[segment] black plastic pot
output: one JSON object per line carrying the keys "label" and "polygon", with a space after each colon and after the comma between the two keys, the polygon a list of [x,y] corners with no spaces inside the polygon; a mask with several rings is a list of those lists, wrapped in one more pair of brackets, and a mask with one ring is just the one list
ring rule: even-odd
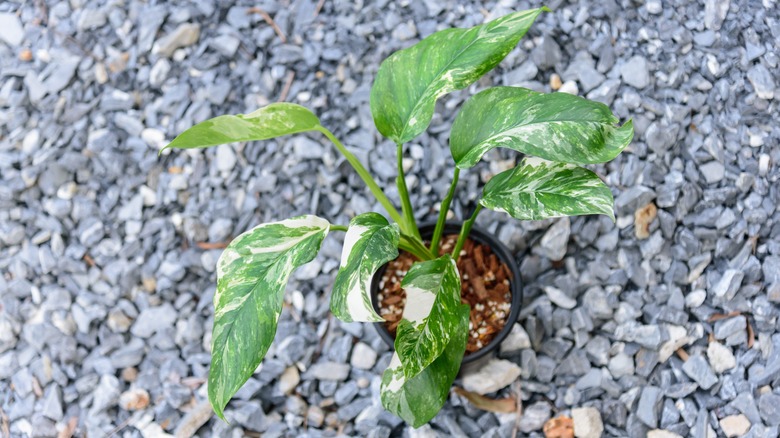
{"label": "black plastic pot", "polygon": [[[476,352],[464,356],[462,364],[471,363],[483,357],[496,349],[511,331],[519,315],[522,305],[522,288],[519,268],[510,250],[493,235],[475,226],[473,226],[469,238],[478,243],[488,245],[501,262],[507,265],[511,273],[510,285],[511,297],[510,311],[505,325],[492,341]],[[379,314],[379,305],[377,296],[379,292],[379,283],[387,267],[385,265],[376,272],[373,278],[371,287],[372,301],[375,309]],[[379,336],[393,349],[395,337],[387,330],[385,322],[374,324]],[[443,235],[458,234],[461,228],[461,222],[446,222]],[[424,239],[432,237],[436,223],[424,223],[419,230]]]}

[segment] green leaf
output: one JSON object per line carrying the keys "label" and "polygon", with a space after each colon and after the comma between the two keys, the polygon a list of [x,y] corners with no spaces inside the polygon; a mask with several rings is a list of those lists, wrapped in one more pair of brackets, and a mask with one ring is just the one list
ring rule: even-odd
{"label": "green leaf", "polygon": [[310,111],[304,107],[296,104],[282,102],[268,105],[249,114],[227,115],[218,116],[195,125],[182,133],[163,149],[174,148],[187,149],[208,147],[222,144],[247,141],[264,140],[295,133],[316,130],[320,127],[319,119]]}
{"label": "green leaf", "polygon": [[487,208],[505,212],[519,220],[538,220],[555,217],[594,214],[604,214],[614,220],[612,193],[596,174],[586,169],[574,165],[547,161],[536,158],[526,158],[516,167],[496,175],[485,185],[480,203]]}
{"label": "green leaf", "polygon": [[398,326],[394,345],[403,366],[403,371],[406,378],[413,378],[440,356],[448,344],[459,323],[456,317],[461,301],[461,293],[459,274],[454,260],[448,253],[437,259],[414,264],[404,277],[401,285],[406,294],[406,303],[403,314]]}
{"label": "green leaf", "polygon": [[456,308],[453,316],[459,323],[451,334],[451,339],[441,355],[428,367],[411,379],[405,377],[402,364],[396,352],[392,358],[387,370],[383,374],[380,390],[380,397],[384,408],[401,418],[414,427],[419,427],[431,420],[439,411],[446,401],[450,389],[458,373],[465,350],[469,331],[468,327],[470,310],[468,305],[464,304]]}
{"label": "green leaf", "polygon": [[214,298],[215,312],[212,339],[212,359],[208,382],[209,399],[217,415],[224,419],[223,410],[229,400],[252,375],[262,360],[274,338],[278,319],[282,309],[285,286],[292,271],[315,257],[329,229],[329,223],[319,217],[308,215],[273,223],[263,224],[236,237],[223,252],[217,263],[217,288]]}
{"label": "green leaf", "polygon": [[457,166],[462,169],[470,167],[477,163],[485,152],[497,147],[504,147],[552,161],[576,164],[588,164],[605,162],[614,159],[633,139],[633,126],[630,120],[621,127],[616,126],[619,120],[614,116],[606,105],[564,93],[543,94],[517,87],[494,87],[476,94],[466,102],[454,121],[450,138],[450,149]]}
{"label": "green leaf", "polygon": [[375,311],[371,302],[370,291],[371,282],[374,274],[384,264],[398,257],[398,250],[400,231],[397,224],[390,224],[381,214],[371,212],[356,216],[351,221],[345,237],[340,267],[334,283],[333,292],[331,296],[330,307],[333,314],[343,321],[382,322],[384,321]]}
{"label": "green leaf", "polygon": [[509,14],[485,24],[466,29],[448,29],[437,32],[408,48],[395,52],[381,64],[372,87],[370,98],[371,111],[378,130],[386,137],[399,144],[405,143],[422,133],[430,123],[434,110],[436,100],[444,94],[467,87],[496,66],[517,44],[539,14],[550,9],[542,8]]}

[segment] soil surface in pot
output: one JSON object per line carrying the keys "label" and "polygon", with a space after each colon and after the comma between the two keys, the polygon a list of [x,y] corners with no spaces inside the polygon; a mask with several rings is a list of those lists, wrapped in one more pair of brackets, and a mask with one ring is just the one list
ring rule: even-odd
{"label": "soil surface in pot", "polygon": [[[469,335],[466,354],[474,353],[489,343],[504,327],[510,311],[511,301],[510,279],[511,273],[507,266],[501,262],[488,245],[480,244],[468,239],[465,244],[457,265],[461,276],[461,302],[471,305]],[[395,336],[396,328],[401,319],[406,300],[405,292],[401,287],[401,283],[406,273],[417,259],[407,252],[401,251],[398,258],[390,262],[381,279],[378,294],[380,315],[385,319],[388,330]],[[441,254],[453,251],[458,236],[453,234],[442,237]]]}

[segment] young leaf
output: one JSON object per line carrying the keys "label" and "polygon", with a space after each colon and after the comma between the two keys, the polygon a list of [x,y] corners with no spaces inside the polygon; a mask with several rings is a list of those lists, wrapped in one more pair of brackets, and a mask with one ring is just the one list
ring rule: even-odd
{"label": "young leaf", "polygon": [[190,149],[195,148],[203,148],[227,143],[247,141],[264,140],[286,135],[315,130],[320,126],[318,118],[310,111],[304,107],[296,104],[282,102],[268,105],[249,114],[227,115],[218,116],[195,125],[179,135],[161,151],[170,148]]}
{"label": "young leaf", "polygon": [[452,91],[462,89],[474,82],[497,65],[517,44],[539,14],[548,8],[542,8],[509,14],[485,24],[466,29],[448,29],[437,32],[408,48],[396,52],[381,63],[370,94],[370,106],[377,129],[386,137],[398,144],[404,143],[416,137],[426,129],[432,117],[436,100],[441,96]]}
{"label": "young leaf", "polygon": [[618,120],[605,105],[565,93],[544,94],[517,87],[494,87],[478,93],[466,102],[453,123],[450,139],[450,149],[457,166],[462,169],[470,167],[477,163],[485,152],[497,147],[504,147],[548,160],[576,164],[586,164],[606,162],[616,157],[630,142],[633,137],[633,126],[630,120],[621,127],[617,127]]}
{"label": "young leaf", "polygon": [[383,264],[397,258],[400,233],[398,225],[389,223],[383,216],[377,213],[366,213],[357,216],[351,220],[345,237],[340,267],[336,277],[330,303],[331,312],[341,320],[347,322],[359,321],[368,322],[380,322],[384,321],[375,311],[371,302],[370,285],[374,274]]}
{"label": "young leaf", "polygon": [[402,317],[396,331],[395,349],[403,366],[403,371],[406,378],[413,378],[441,355],[459,324],[456,311],[460,304],[460,283],[458,271],[455,262],[448,253],[437,259],[415,264],[404,277],[401,287],[406,291],[406,303]]}
{"label": "young leaf", "polygon": [[396,351],[382,378],[380,389],[380,397],[384,408],[401,418],[414,427],[419,427],[431,420],[439,411],[446,401],[450,388],[456,377],[464,354],[468,337],[469,305],[462,304],[456,308],[453,317],[459,322],[451,334],[451,339],[441,355],[419,374],[409,379],[405,377],[402,364]]}
{"label": "young leaf", "polygon": [[485,185],[480,203],[487,208],[505,212],[519,220],[538,220],[555,217],[594,214],[605,214],[614,220],[612,193],[596,174],[586,169],[574,165],[550,162],[536,158],[526,158],[516,167],[496,175]]}
{"label": "young leaf", "polygon": [[208,382],[209,399],[217,415],[224,419],[223,410],[230,399],[254,372],[266,353],[275,335],[278,319],[282,309],[285,286],[291,273],[295,268],[311,261],[316,255],[329,229],[329,222],[316,216],[307,215],[278,222],[260,225],[236,237],[223,252],[217,263],[217,289],[214,298],[215,312],[212,339],[212,359]]}

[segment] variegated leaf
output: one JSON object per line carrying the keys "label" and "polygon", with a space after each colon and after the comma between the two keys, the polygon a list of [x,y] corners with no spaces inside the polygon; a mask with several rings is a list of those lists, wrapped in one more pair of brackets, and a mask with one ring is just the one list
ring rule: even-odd
{"label": "variegated leaf", "polygon": [[404,277],[401,285],[406,294],[406,303],[401,320],[397,328],[394,346],[403,366],[403,371],[406,378],[414,377],[431,364],[443,352],[460,321],[456,319],[456,310],[460,305],[460,280],[455,261],[448,253],[437,259],[414,264]]}
{"label": "variegated leaf", "polygon": [[295,268],[311,261],[319,251],[322,242],[329,230],[329,223],[319,217],[308,215],[273,223],[263,224],[236,237],[223,252],[217,263],[217,288],[214,298],[215,312],[212,339],[212,359],[208,382],[209,399],[216,413],[224,420],[223,409],[230,399],[254,372],[266,353],[275,335],[278,319],[282,309],[285,286],[291,273]]}
{"label": "variegated leaf", "polygon": [[351,220],[345,237],[341,260],[341,265],[335,280],[330,305],[332,313],[343,321],[382,322],[383,320],[375,311],[371,302],[370,291],[371,282],[375,273],[381,266],[397,257],[400,234],[398,224],[389,224],[383,215],[371,212],[359,215]]}
{"label": "variegated leaf", "polygon": [[619,121],[604,104],[591,101],[565,93],[544,94],[517,87],[494,87],[478,93],[466,102],[453,123],[450,139],[450,149],[457,166],[461,168],[468,168],[477,163],[485,152],[497,147],[508,148],[548,160],[576,164],[586,164],[606,162],[615,158],[633,139],[633,125],[630,120],[620,127],[616,126]]}
{"label": "variegated leaf", "polygon": [[596,174],[584,168],[569,164],[552,162],[533,157],[525,159],[516,167],[496,175],[485,185],[480,203],[487,208],[508,213],[512,217],[522,220],[538,220],[557,217],[593,214],[604,214],[614,220],[612,193]]}
{"label": "variegated leaf", "polygon": [[443,352],[438,358],[420,373],[409,379],[405,377],[402,364],[396,351],[382,378],[380,389],[382,403],[384,408],[401,418],[413,427],[419,427],[431,420],[439,411],[446,401],[450,389],[458,373],[465,350],[469,331],[468,327],[470,310],[468,305],[464,304],[455,308],[452,316],[458,323],[451,333],[450,340]]}
{"label": "variegated leaf", "polygon": [[248,114],[224,115],[213,118],[197,124],[179,135],[163,149],[174,148],[187,149],[208,147],[227,143],[247,141],[264,140],[295,133],[316,130],[320,125],[318,118],[310,111],[304,107],[296,104],[282,102],[271,104]]}
{"label": "variegated leaf", "polygon": [[429,124],[433,114],[436,100],[441,96],[452,91],[462,89],[474,82],[497,65],[517,44],[539,14],[548,8],[542,8],[509,14],[485,24],[466,29],[446,29],[435,33],[412,46],[394,53],[381,64],[372,87],[370,98],[371,111],[378,131],[398,144],[409,141],[424,131]]}

